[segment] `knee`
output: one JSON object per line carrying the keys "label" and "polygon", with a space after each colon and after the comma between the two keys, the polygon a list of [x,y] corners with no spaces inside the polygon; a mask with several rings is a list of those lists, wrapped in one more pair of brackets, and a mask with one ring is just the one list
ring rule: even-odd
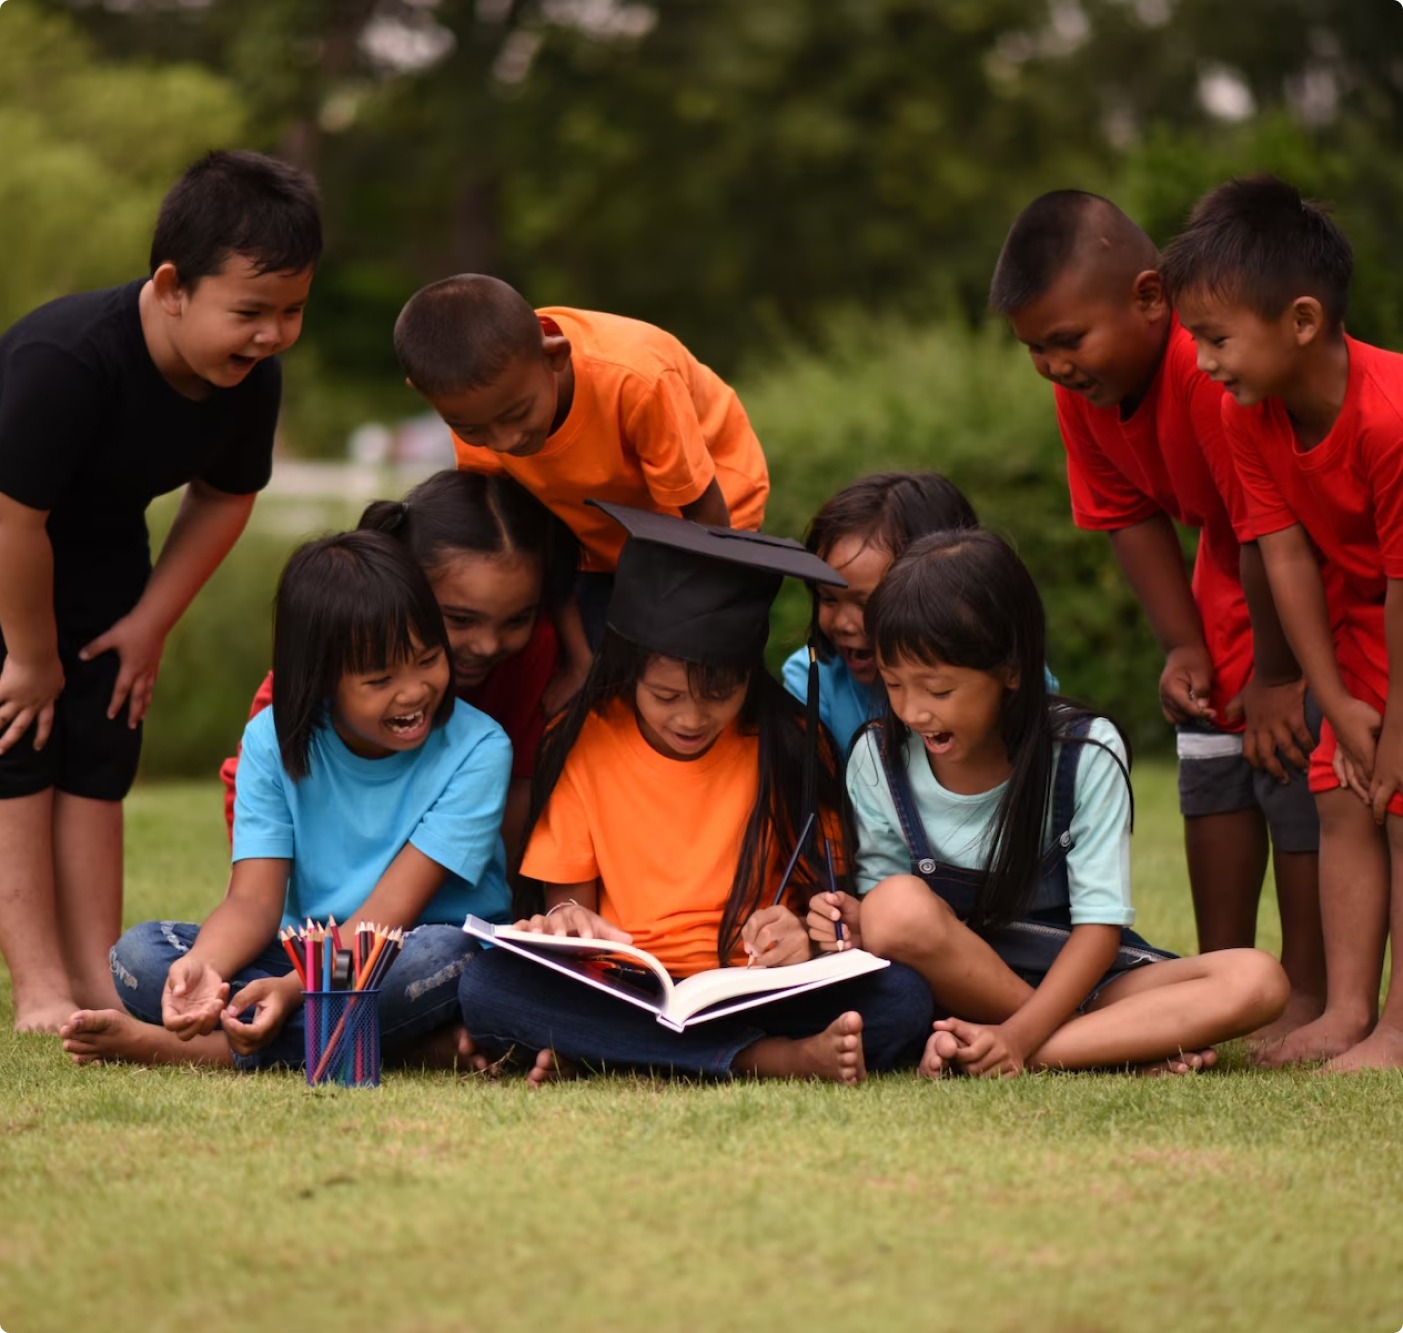
{"label": "knee", "polygon": [[503,964],[510,972],[509,957],[500,949],[486,949],[475,955],[463,971],[458,983],[458,999],[463,1021],[470,1031],[474,1030],[474,1023],[480,1024],[490,1015],[494,1015],[506,988],[506,979],[503,973]]}
{"label": "knee", "polygon": [[863,899],[861,922],[863,948],[881,956],[902,961],[937,945],[955,917],[943,900],[920,879],[910,875],[897,875],[880,882]]}
{"label": "knee", "polygon": [[189,942],[178,933],[177,922],[147,921],[133,926],[122,935],[109,952],[109,965],[117,992],[125,1007],[132,1013],[149,1021],[159,1021],[160,997],[171,963],[189,949]]}
{"label": "knee", "polygon": [[1248,1030],[1273,1021],[1284,1011],[1290,995],[1290,982],[1280,963],[1266,951],[1254,948],[1231,950],[1224,957],[1231,962],[1230,983],[1242,1021]]}

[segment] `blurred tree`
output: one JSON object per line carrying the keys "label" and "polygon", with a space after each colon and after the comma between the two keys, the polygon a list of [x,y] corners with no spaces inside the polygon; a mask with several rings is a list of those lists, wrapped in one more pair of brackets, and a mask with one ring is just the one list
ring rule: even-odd
{"label": "blurred tree", "polygon": [[212,139],[236,142],[244,132],[244,111],[234,86],[196,65],[111,64],[100,59],[70,20],[14,4],[0,16],[0,143],[0,254],[0,329],[40,302],[72,290],[123,280],[144,271],[157,204],[174,176]]}

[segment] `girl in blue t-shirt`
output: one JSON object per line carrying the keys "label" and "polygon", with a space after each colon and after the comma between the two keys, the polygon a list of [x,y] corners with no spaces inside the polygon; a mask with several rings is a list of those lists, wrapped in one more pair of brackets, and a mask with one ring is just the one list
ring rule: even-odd
{"label": "girl in blue t-shirt", "polygon": [[[936,531],[977,528],[979,520],[969,501],[951,481],[935,472],[893,472],[866,476],[842,489],[819,509],[806,532],[806,546],[846,578],[847,588],[819,587],[813,590],[817,628],[820,719],[832,734],[840,754],[846,756],[860,728],[885,714],[886,705],[864,616],[864,607],[889,568],[915,540]],[[808,696],[809,652],[800,648],[784,664],[783,684],[802,701]],[[1056,678],[1045,672],[1049,689],[1057,689]]]}
{"label": "girl in blue t-shirt", "polygon": [[889,702],[888,716],[858,736],[846,774],[857,826],[856,882],[860,898],[824,893],[813,898],[807,924],[819,947],[836,948],[833,921],[842,918],[849,942],[917,969],[949,1017],[936,1022],[921,1067],[923,1073],[1011,1074],[1026,1069],[1156,1065],[1182,1073],[1216,1063],[1213,1043],[1251,1031],[1279,1015],[1289,993],[1284,972],[1270,954],[1240,948],[1180,959],[1153,949],[1130,930],[1129,855],[1132,803],[1125,746],[1113,723],[1049,694],[1044,677],[1045,625],[1042,603],[1028,571],[1003,539],[982,530],[936,533],[915,542],[888,572],[866,606],[866,623]]}
{"label": "girl in blue t-shirt", "polygon": [[511,747],[499,725],[455,697],[445,628],[431,585],[403,543],[381,532],[357,530],[308,543],[294,553],[280,581],[275,604],[273,704],[246,727],[238,783],[232,871],[226,897],[202,927],[167,921],[142,923],[127,932],[112,951],[113,979],[128,1011],[78,1011],[63,1028],[64,1046],[79,1062],[103,1058],[255,1067],[302,1062],[302,988],[276,936],[279,927],[309,918],[408,927],[403,947],[380,987],[382,1041],[386,1056],[421,1063],[480,1062],[458,1019],[457,987],[475,947],[459,927],[468,913],[504,921],[510,912],[500,828],[511,763]]}

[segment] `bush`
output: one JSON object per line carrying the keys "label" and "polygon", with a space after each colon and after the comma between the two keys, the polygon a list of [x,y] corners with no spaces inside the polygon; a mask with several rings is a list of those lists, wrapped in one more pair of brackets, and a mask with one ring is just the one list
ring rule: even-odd
{"label": "bush", "polygon": [[[1171,738],[1156,701],[1161,658],[1137,604],[1117,570],[1106,537],[1073,527],[1050,387],[1036,376],[1024,351],[1002,330],[971,331],[955,326],[907,328],[858,319],[844,321],[820,352],[793,351],[742,383],[741,392],[769,460],[773,488],[765,526],[776,533],[798,536],[822,502],[857,476],[886,469],[933,469],[944,473],[965,491],[985,524],[1013,542],[1037,580],[1048,609],[1050,665],[1067,693],[1089,701],[1121,722],[1137,750],[1165,749]],[[801,642],[809,609],[802,594],[787,588],[776,609],[774,642],[777,659]]]}

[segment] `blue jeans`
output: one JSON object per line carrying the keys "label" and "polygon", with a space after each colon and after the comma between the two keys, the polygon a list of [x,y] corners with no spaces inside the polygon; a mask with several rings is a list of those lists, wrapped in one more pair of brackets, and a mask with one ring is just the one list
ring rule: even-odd
{"label": "blue jeans", "polygon": [[[480,946],[455,925],[422,925],[406,934],[402,950],[380,984],[379,1001],[382,1050],[387,1060],[402,1052],[413,1040],[458,1019],[458,983]],[[110,963],[115,985],[128,1011],[143,1022],[162,1025],[161,994],[171,964],[192,947],[200,927],[190,923],[151,920],[131,927],[111,950]],[[270,1042],[251,1056],[233,1055],[236,1068],[253,1069],[282,1065],[300,1067],[304,1063],[305,1015],[299,1007]],[[255,979],[286,976],[293,969],[286,953],[275,940],[247,965],[229,978],[232,995]]]}
{"label": "blue jeans", "polygon": [[846,1011],[857,1011],[863,1018],[863,1051],[868,1070],[879,1071],[918,1059],[932,1024],[933,1002],[929,988],[916,971],[896,963],[880,971],[675,1032],[659,1023],[650,1013],[502,949],[486,949],[462,978],[458,989],[464,1023],[477,1042],[501,1046],[519,1044],[533,1050],[551,1048],[560,1056],[592,1066],[620,1066],[726,1078],[738,1053],[765,1037],[803,1038],[817,1034]]}

